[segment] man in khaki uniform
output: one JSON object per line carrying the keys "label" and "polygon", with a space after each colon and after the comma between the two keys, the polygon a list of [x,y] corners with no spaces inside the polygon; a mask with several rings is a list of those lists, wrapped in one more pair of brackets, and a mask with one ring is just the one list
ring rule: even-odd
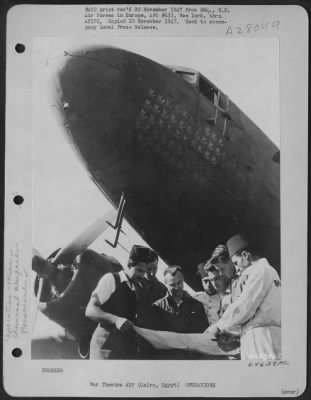
{"label": "man in khaki uniform", "polygon": [[207,317],[210,324],[214,324],[219,318],[220,300],[220,296],[214,285],[213,285],[208,276],[209,260],[208,262],[199,264],[197,268],[198,268],[198,273],[201,278],[202,286],[204,290],[193,294],[193,297],[197,300],[202,303]]}
{"label": "man in khaki uniform", "polygon": [[[217,321],[222,317],[229,305],[230,305],[240,296],[239,277],[236,272],[235,268],[230,259],[226,245],[218,245],[213,252],[209,261],[209,265],[207,269],[208,277],[217,290],[220,299],[219,304]],[[228,332],[217,335],[217,340],[219,347],[226,351],[236,350],[237,354],[234,358],[239,357],[240,337],[240,329]]]}

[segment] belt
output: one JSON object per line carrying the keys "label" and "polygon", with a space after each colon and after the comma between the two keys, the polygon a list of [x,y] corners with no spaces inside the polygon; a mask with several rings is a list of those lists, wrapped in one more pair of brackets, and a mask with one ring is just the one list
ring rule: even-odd
{"label": "belt", "polygon": [[241,334],[251,329],[257,328],[260,327],[276,327],[281,328],[281,324],[273,323],[268,323],[270,324],[266,323],[268,324],[259,324],[248,326],[244,328],[242,328],[241,333]]}

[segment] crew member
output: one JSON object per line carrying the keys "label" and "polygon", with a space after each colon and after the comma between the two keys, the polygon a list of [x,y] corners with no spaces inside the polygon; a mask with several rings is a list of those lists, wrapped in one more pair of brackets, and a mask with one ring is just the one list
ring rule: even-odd
{"label": "crew member", "polygon": [[204,331],[208,327],[209,323],[204,311],[202,304],[189,295],[184,289],[184,276],[181,267],[177,266],[170,266],[164,272],[164,282],[168,291],[165,296],[154,303],[154,308],[157,312],[161,325],[159,330],[164,330],[182,333],[199,333]]}
{"label": "crew member", "polygon": [[117,273],[109,273],[104,275],[100,280],[91,297],[86,309],[86,316],[99,323],[92,337],[90,348],[90,359],[131,359],[136,358],[137,347],[135,334],[133,328],[133,323],[135,319],[137,306],[135,286],[134,283],[143,278],[147,270],[150,253],[150,249],[142,246],[133,246],[129,258],[127,265],[123,270]]}
{"label": "crew member", "polygon": [[[155,324],[151,329],[181,333],[201,333],[205,331],[209,325],[204,309],[203,305],[188,294],[184,289],[184,276],[181,267],[177,266],[170,266],[164,272],[164,282],[168,291],[165,296],[154,303],[152,317]],[[177,350],[159,351],[159,358],[166,359],[184,359],[199,358],[199,356],[187,351]]]}
{"label": "crew member", "polygon": [[[206,267],[208,278],[219,294],[220,300],[218,312],[218,319],[222,317],[229,305],[236,301],[240,294],[239,277],[236,272],[235,268],[230,259],[226,245],[218,245],[213,252],[209,261]],[[235,331],[227,332],[217,335],[217,340],[219,347],[226,351],[237,350],[237,357],[239,357],[240,335],[240,331],[239,329]]]}
{"label": "crew member", "polygon": [[281,284],[279,276],[275,269],[271,266],[265,258],[259,258],[250,246],[248,241],[244,236],[237,234],[228,240],[227,245],[228,251],[232,262],[241,273],[239,280],[239,285],[241,285],[241,294],[233,303],[229,305],[220,320],[208,329],[209,332],[214,334],[241,329],[241,360],[258,359],[279,359],[281,354]]}
{"label": "crew member", "polygon": [[[220,295],[220,305],[218,313],[219,319],[223,315],[229,305],[233,303],[238,297],[240,294],[239,281],[239,277],[233,264],[230,259],[228,251],[226,245],[218,245],[213,252],[209,261],[209,263],[206,267],[207,272],[211,282],[213,283],[217,291]],[[213,270],[214,271],[213,276],[210,276]],[[217,270],[217,273],[214,272]]]}
{"label": "crew member", "polygon": [[[164,296],[167,292],[166,286],[156,278],[158,267],[158,256],[154,251],[150,250],[147,267],[147,270],[144,278],[135,283],[135,287],[137,296],[137,310],[135,322],[136,326],[145,328],[151,325],[150,319],[152,319],[152,313],[151,308],[153,303]],[[151,344],[139,336],[137,339],[138,343],[138,359],[153,359],[157,358],[157,353],[154,349]]]}
{"label": "crew member", "polygon": [[210,324],[214,324],[219,318],[220,296],[215,287],[209,278],[208,273],[210,263],[209,259],[206,263],[200,263],[197,268],[198,270],[198,274],[200,275],[203,289],[203,291],[196,292],[193,296],[194,298],[202,303],[204,307],[206,315]]}
{"label": "crew member", "polygon": [[157,279],[156,275],[158,270],[158,257],[156,253],[152,250],[150,250],[146,274],[144,278],[135,283],[135,287],[137,295],[137,315],[135,323],[138,326],[144,327],[144,322],[145,318],[148,318],[148,313],[153,303],[166,295],[167,289],[165,285]]}

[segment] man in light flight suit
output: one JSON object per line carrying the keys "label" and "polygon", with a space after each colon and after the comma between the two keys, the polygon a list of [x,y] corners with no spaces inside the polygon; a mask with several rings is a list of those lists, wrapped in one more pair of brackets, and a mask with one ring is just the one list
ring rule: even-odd
{"label": "man in light flight suit", "polygon": [[268,261],[264,258],[259,258],[251,251],[247,240],[242,235],[238,234],[229,239],[227,243],[227,247],[232,261],[238,270],[242,271],[239,281],[242,293],[227,309],[219,321],[209,328],[208,331],[216,336],[221,333],[241,329],[241,360],[262,359],[281,359],[281,284],[279,276],[276,270],[269,265]]}

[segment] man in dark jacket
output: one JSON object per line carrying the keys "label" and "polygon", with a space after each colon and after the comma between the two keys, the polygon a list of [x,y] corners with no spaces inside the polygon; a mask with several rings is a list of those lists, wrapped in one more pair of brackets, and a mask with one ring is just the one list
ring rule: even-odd
{"label": "man in dark jacket", "polygon": [[[181,267],[177,266],[170,266],[164,272],[164,281],[167,288],[168,292],[165,296],[154,303],[152,313],[154,324],[153,329],[165,331],[170,331],[180,333],[202,333],[208,328],[209,323],[202,304],[184,291],[184,276]],[[187,359],[198,358],[198,355],[191,352],[178,350],[172,350],[168,351],[161,351],[158,358],[167,359]]]}
{"label": "man in dark jacket", "polygon": [[133,326],[136,316],[137,307],[136,292],[134,283],[142,279],[146,273],[151,249],[141,246],[133,246],[129,258],[127,265],[122,271],[115,273],[110,273],[106,274],[101,278],[92,294],[91,298],[86,309],[86,316],[99,323],[92,337],[90,348],[90,359],[132,359],[136,357],[137,349],[137,344]]}
{"label": "man in dark jacket", "polygon": [[204,308],[200,302],[196,300],[183,290],[184,288],[184,276],[181,267],[177,266],[170,266],[164,272],[164,279],[168,292],[165,296],[154,303],[154,309],[158,317],[158,330],[163,330],[181,333],[202,333],[209,325],[209,323],[205,313]]}

